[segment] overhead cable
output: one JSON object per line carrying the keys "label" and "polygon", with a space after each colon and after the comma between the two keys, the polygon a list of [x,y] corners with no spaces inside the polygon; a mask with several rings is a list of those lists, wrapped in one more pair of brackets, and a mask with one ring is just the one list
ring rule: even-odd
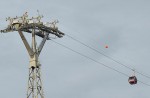
{"label": "overhead cable", "polygon": [[[53,42],[71,51],[78,54],[79,55],[88,59],[98,64],[110,69],[111,70],[112,70],[127,77],[130,77],[128,75],[114,68],[100,62],[94,59],[79,52],[74,50],[71,48],[67,47],[67,46],[57,42],[53,40],[50,40]],[[150,86],[150,84],[148,84],[139,80],[138,79],[139,82],[145,85]]]}
{"label": "overhead cable", "polygon": [[131,70],[133,70],[137,73],[149,79],[150,79],[150,76],[144,74],[138,71],[134,70],[134,68],[129,67],[126,65],[118,61],[107,55],[105,55],[105,54],[90,46],[84,43],[77,39],[76,39],[73,37],[67,34],[66,35],[66,36],[79,43],[94,51],[102,55],[115,62],[122,66],[123,66],[128,69]]}

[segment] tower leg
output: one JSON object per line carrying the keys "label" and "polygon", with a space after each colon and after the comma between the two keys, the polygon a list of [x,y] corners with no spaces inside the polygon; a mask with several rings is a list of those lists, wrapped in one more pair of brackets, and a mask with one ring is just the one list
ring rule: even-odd
{"label": "tower leg", "polygon": [[40,66],[36,67],[38,68],[31,67],[33,68],[29,68],[29,76],[28,83],[27,94],[27,98],[44,98],[43,92],[43,88],[41,78],[41,73]]}

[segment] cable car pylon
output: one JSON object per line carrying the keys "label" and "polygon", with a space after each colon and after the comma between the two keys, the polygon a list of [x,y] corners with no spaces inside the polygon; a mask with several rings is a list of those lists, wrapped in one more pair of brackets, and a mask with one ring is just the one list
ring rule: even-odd
{"label": "cable car pylon", "polygon": [[[6,33],[16,31],[18,32],[24,44],[29,55],[29,74],[28,81],[27,94],[27,98],[44,98],[43,89],[42,81],[41,76],[41,65],[39,59],[40,54],[46,41],[51,39],[50,38],[49,35],[53,35],[59,38],[63,37],[64,35],[65,34],[58,30],[58,27],[56,27],[56,24],[58,21],[49,22],[45,23],[41,22],[41,18],[43,18],[43,16],[42,15],[38,15],[37,17],[28,18],[28,14],[27,12],[20,17],[10,18],[10,17],[5,20],[10,22],[7,28],[3,30],[1,30],[1,33]],[[32,35],[32,43],[30,46],[23,33],[23,32],[31,33]],[[42,38],[42,40],[38,47],[36,40],[36,36],[38,36]]]}

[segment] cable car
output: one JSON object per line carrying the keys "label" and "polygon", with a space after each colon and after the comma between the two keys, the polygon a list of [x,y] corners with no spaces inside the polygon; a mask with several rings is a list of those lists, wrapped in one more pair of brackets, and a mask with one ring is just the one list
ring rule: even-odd
{"label": "cable car", "polygon": [[129,76],[128,82],[132,85],[137,84],[137,80],[136,76],[131,76],[130,78]]}

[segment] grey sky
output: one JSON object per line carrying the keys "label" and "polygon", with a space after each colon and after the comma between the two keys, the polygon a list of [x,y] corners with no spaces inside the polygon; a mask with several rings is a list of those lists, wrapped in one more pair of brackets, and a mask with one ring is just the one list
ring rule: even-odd
{"label": "grey sky", "polygon": [[[20,16],[27,11],[30,16],[37,16],[37,9],[44,15],[43,22],[51,21],[55,19],[59,20],[58,26],[60,30],[89,45],[100,51],[102,51],[107,55],[123,63],[130,67],[137,69],[137,71],[147,74],[150,76],[149,72],[150,64],[149,60],[150,54],[149,52],[150,48],[149,44],[150,40],[149,35],[150,37],[150,15],[149,11],[150,7],[150,0],[82,0],[0,0],[0,13],[1,11],[0,20],[0,30],[7,26],[7,22],[5,22],[5,18],[9,16],[11,17]],[[40,60],[42,64],[42,75],[44,86],[44,90],[45,98],[121,98],[134,98],[132,97],[141,98],[150,98],[149,91],[150,87],[147,86],[140,83],[134,86],[129,85],[127,81],[128,78],[120,74],[95,63],[79,55],[56,44],[51,41],[48,41],[45,46],[40,57]],[[0,86],[0,98],[7,98],[11,97],[18,98],[26,98],[26,90],[28,75],[28,56],[25,48],[17,32],[13,32],[8,34],[1,34],[0,39],[0,47],[1,54],[0,58],[1,62],[0,67],[0,75],[1,79]],[[129,75],[133,72],[119,65],[105,57],[85,47],[65,36],[64,38],[54,40],[69,47],[105,64]],[[150,84],[150,80],[142,76],[137,75],[138,79],[146,83]],[[104,49],[105,45],[109,45],[109,49]],[[30,39],[30,34],[26,34],[26,36]],[[38,42],[40,39],[38,37]]]}

